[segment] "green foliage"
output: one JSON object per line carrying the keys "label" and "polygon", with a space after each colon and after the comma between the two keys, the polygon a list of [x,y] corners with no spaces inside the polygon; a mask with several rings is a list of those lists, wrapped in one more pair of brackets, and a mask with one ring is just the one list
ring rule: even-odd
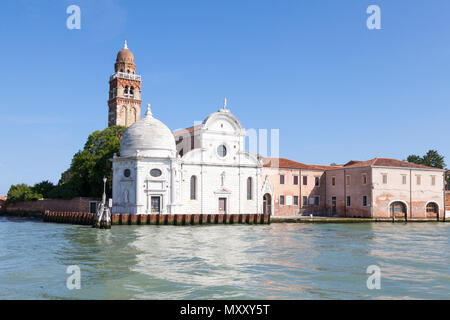
{"label": "green foliage", "polygon": [[424,165],[437,168],[443,169],[446,165],[444,161],[444,157],[439,154],[438,151],[434,150],[429,150],[425,156],[421,157],[416,155],[412,155],[408,156],[407,161],[413,163]]}
{"label": "green foliage", "polygon": [[12,203],[24,201],[28,201],[37,200],[43,197],[42,196],[42,195],[37,193],[33,191],[31,187],[25,184],[19,184],[17,185],[12,185],[9,190],[7,196],[7,201],[8,203]]}
{"label": "green foliage", "polygon": [[49,194],[55,187],[55,185],[51,182],[47,180],[39,183],[36,183],[31,189],[34,193],[42,195],[43,198],[49,198]]}
{"label": "green foliage", "polygon": [[[444,156],[440,155],[437,150],[430,150],[422,157],[416,155],[412,155],[408,156],[407,161],[413,163],[424,165],[437,168],[443,169],[447,166],[446,165],[444,161]],[[446,189],[450,191],[450,174],[446,174]]]}
{"label": "green foliage", "polygon": [[88,138],[83,149],[76,153],[73,157],[69,172],[63,173],[59,184],[51,194],[54,198],[71,198],[79,196],[101,197],[103,190],[103,177],[108,178],[107,187],[107,194],[112,194],[112,164],[110,160],[116,152],[118,155],[120,151],[120,141],[127,127],[119,126],[113,126],[100,131],[93,132]]}

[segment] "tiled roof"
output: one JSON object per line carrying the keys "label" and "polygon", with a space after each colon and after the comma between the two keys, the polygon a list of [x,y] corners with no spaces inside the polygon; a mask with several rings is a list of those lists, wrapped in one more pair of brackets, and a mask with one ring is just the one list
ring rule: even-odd
{"label": "tiled roof", "polygon": [[439,169],[427,166],[408,162],[395,159],[385,158],[375,158],[367,161],[356,161],[354,160],[350,161],[343,166],[345,168],[361,167],[372,166],[396,167],[413,168],[437,169]]}
{"label": "tiled roof", "polygon": [[315,165],[311,165],[298,162],[289,159],[283,158],[265,158],[264,157],[263,162],[264,167],[282,168],[289,169],[294,169],[317,170],[325,170],[334,169],[342,167],[343,166],[335,166]]}
{"label": "tiled roof", "polygon": [[188,128],[178,130],[173,132],[174,135],[177,136],[175,135],[180,135],[188,133],[192,133],[193,132],[197,129],[201,127],[201,125],[195,125],[197,126],[193,126]]}
{"label": "tiled roof", "polygon": [[[352,168],[374,166],[388,167],[407,168],[412,168],[433,169],[440,170],[439,168],[435,168],[423,165],[412,163],[395,159],[385,158],[375,158],[370,160],[364,161],[360,161],[352,160],[347,163],[343,165],[330,166],[320,165],[311,165],[298,162],[289,159],[283,158],[264,158],[263,163],[264,167],[282,168],[289,169],[321,170],[323,171],[336,169],[347,168]],[[277,165],[276,160],[280,161]]]}

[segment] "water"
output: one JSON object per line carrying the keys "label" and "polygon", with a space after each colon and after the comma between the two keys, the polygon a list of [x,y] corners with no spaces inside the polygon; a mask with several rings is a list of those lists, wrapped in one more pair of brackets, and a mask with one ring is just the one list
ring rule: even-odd
{"label": "water", "polygon": [[[0,299],[393,299],[448,299],[450,292],[449,242],[450,224],[439,223],[393,224],[387,223],[359,224],[277,224],[254,226],[249,225],[231,226],[224,225],[183,227],[165,226],[115,226],[110,230],[99,230],[84,226],[53,224],[30,220],[0,218]],[[366,285],[367,277],[366,270],[369,265],[378,265],[381,269],[381,290],[369,290]],[[67,290],[67,268],[71,265],[78,265],[81,270],[81,290]]]}

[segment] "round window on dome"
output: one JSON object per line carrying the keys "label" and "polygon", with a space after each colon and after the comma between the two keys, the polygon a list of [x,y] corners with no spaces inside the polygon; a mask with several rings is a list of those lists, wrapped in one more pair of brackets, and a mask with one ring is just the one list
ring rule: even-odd
{"label": "round window on dome", "polygon": [[125,169],[123,175],[124,173],[124,176],[128,178],[129,176],[130,178],[131,173],[130,169]]}
{"label": "round window on dome", "polygon": [[226,149],[225,145],[220,145],[217,149],[218,155],[221,157],[225,157],[227,153],[227,149]]}
{"label": "round window on dome", "polygon": [[162,175],[162,171],[159,169],[153,169],[150,171],[150,175],[153,177],[160,177]]}

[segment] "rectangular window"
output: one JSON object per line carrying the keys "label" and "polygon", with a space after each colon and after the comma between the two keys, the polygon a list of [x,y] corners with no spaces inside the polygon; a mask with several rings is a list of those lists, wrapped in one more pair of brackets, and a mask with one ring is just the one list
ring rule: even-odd
{"label": "rectangular window", "polygon": [[351,206],[351,198],[352,197],[348,196],[346,198],[346,203],[347,207]]}
{"label": "rectangular window", "polygon": [[307,185],[307,176],[303,176],[303,185]]}
{"label": "rectangular window", "polygon": [[387,174],[382,174],[382,180],[383,184],[387,184]]}
{"label": "rectangular window", "polygon": [[320,204],[320,197],[319,196],[315,196],[314,199],[314,204],[315,206],[319,206]]}
{"label": "rectangular window", "polygon": [[285,182],[285,175],[280,175],[280,184],[284,184]]}
{"label": "rectangular window", "polygon": [[431,185],[434,186],[435,186],[436,182],[436,178],[435,180],[436,177],[435,176],[431,176]]}
{"label": "rectangular window", "polygon": [[319,177],[315,177],[315,186],[318,187],[320,186],[320,178]]}
{"label": "rectangular window", "polygon": [[417,185],[421,185],[421,176],[419,175],[416,176],[417,181]]}
{"label": "rectangular window", "polygon": [[350,185],[351,181],[351,177],[348,175],[346,177],[346,185]]}
{"label": "rectangular window", "polygon": [[299,176],[295,175],[293,177],[293,183],[294,185],[298,185],[298,177]]}
{"label": "rectangular window", "polygon": [[294,205],[298,205],[299,203],[298,199],[299,201],[299,197],[298,196],[294,196],[293,200],[294,204],[293,202]]}
{"label": "rectangular window", "polygon": [[363,206],[367,206],[367,196],[363,196],[362,199],[362,204]]}
{"label": "rectangular window", "polygon": [[365,174],[362,174],[362,184],[365,184],[363,185],[367,184],[367,174],[363,173]]}
{"label": "rectangular window", "polygon": [[284,205],[285,203],[285,199],[284,195],[280,195],[280,205]]}
{"label": "rectangular window", "polygon": [[292,205],[292,196],[288,196],[290,195],[286,196],[286,205]]}
{"label": "rectangular window", "polygon": [[307,201],[308,197],[307,196],[303,196],[303,206],[307,206],[308,205]]}
{"label": "rectangular window", "polygon": [[332,186],[335,186],[336,184],[336,178],[334,175],[332,178]]}
{"label": "rectangular window", "polygon": [[406,185],[407,181],[407,176],[406,175],[402,175],[402,184],[405,185]]}

